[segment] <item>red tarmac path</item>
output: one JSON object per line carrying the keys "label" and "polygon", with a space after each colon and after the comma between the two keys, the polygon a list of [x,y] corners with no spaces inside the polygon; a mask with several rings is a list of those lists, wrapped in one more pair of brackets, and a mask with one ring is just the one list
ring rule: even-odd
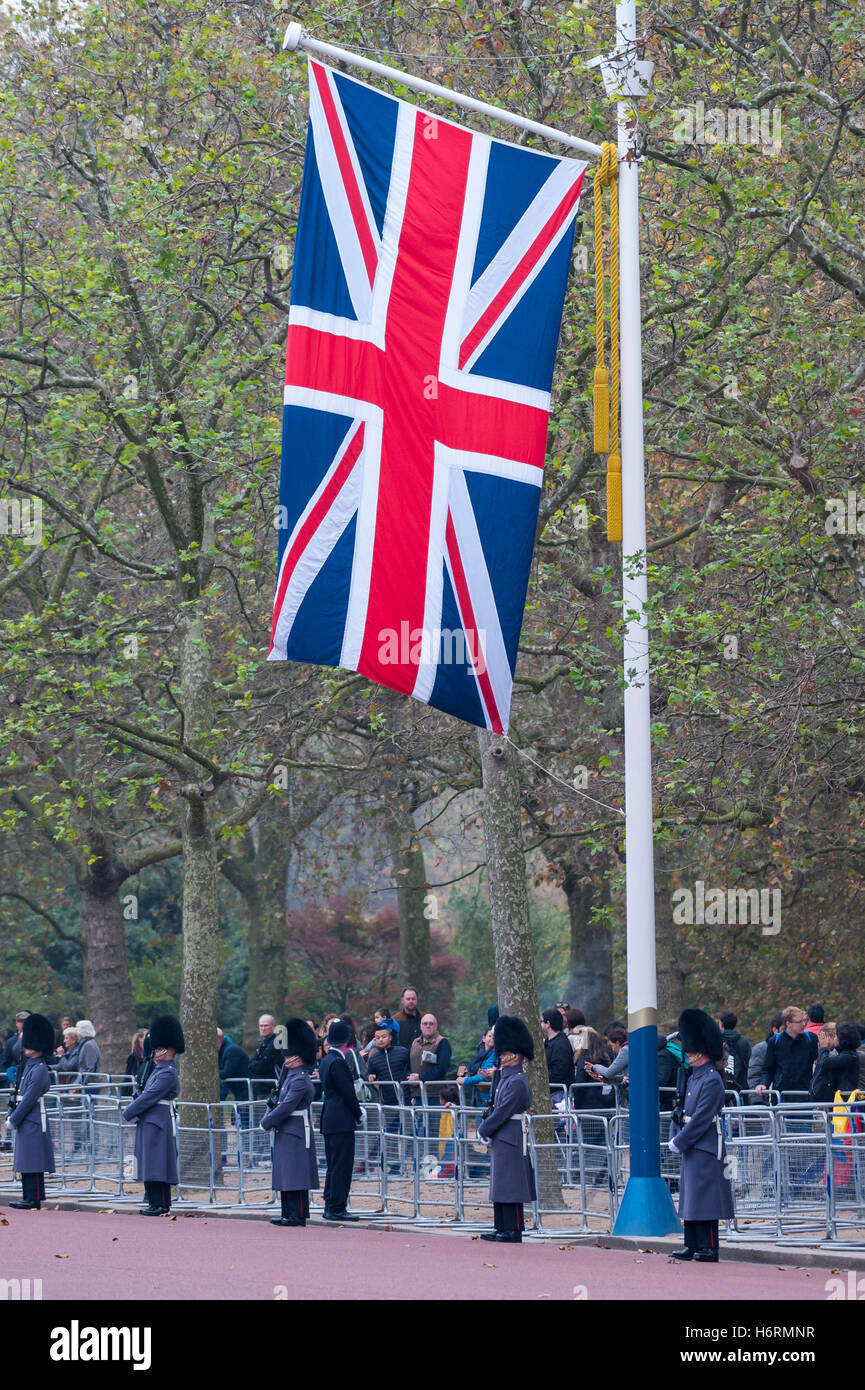
{"label": "red tarmac path", "polygon": [[41,1278],[43,1300],[70,1298],[70,1269],[77,1298],[110,1300],[136,1298],[255,1300],[273,1298],[382,1300],[381,1284],[371,1272],[388,1269],[388,1300],[416,1297],[420,1270],[423,1288],[449,1300],[548,1298],[573,1301],[577,1285],[586,1289],[575,1296],[595,1300],[825,1300],[829,1270],[788,1268],[723,1259],[716,1267],[673,1263],[665,1255],[574,1245],[563,1240],[504,1247],[460,1234],[427,1233],[398,1226],[389,1231],[339,1227],[316,1222],[304,1229],[277,1228],[264,1221],[179,1215],[175,1219],[50,1210],[17,1212],[0,1206],[0,1227],[0,1278]]}

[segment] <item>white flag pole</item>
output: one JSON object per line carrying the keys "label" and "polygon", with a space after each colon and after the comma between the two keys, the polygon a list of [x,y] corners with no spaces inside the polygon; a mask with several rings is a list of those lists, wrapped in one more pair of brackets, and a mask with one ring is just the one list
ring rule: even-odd
{"label": "white flag pole", "polygon": [[317,39],[307,34],[298,22],[288,24],[282,47],[291,51],[300,49],[319,56],[342,62],[432,96],[443,99],[463,108],[501,121],[523,130],[563,144],[582,153],[592,159],[599,160],[602,152],[599,145],[450,89]]}
{"label": "white flag pole", "polygon": [[617,98],[620,316],[620,365],[624,653],[625,825],[628,1007],[629,1136],[630,1173],[614,1227],[616,1235],[659,1236],[681,1229],[668,1189],[660,1173],[659,1097],[657,1073],[657,995],[655,946],[651,732],[645,499],[639,241],[639,137],[635,99],[648,91],[653,65],[637,60],[635,0],[616,4],[616,51],[598,60],[608,96]]}

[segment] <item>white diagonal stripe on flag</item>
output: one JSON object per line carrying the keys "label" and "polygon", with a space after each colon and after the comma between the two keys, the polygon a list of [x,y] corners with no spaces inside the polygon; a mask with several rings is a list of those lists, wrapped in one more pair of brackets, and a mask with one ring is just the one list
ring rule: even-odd
{"label": "white diagonal stripe on flag", "polygon": [[369,323],[372,309],[372,290],[381,249],[381,242],[355,149],[331,70],[310,60],[310,115],[319,177],[353,306],[359,320]]}
{"label": "white diagonal stripe on flag", "polygon": [[[568,230],[577,210],[578,199],[573,192],[582,179],[585,166],[568,161],[557,165],[509,235],[503,245],[472,287],[467,297],[460,336],[461,346],[459,365],[464,370],[469,370],[482,354],[489,342],[524,295]],[[484,324],[482,336],[465,359],[465,345],[494,304],[497,312]],[[556,213],[572,199],[574,205],[564,213],[557,226],[549,226]],[[520,268],[528,254],[528,262]]]}

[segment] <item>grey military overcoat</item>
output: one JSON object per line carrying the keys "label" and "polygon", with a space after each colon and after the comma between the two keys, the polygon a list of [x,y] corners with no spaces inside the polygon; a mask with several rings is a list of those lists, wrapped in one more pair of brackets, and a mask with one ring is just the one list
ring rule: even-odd
{"label": "grey military overcoat", "polygon": [[25,1060],[15,1109],[9,1114],[8,1123],[14,1131],[13,1169],[17,1174],[55,1172],[54,1151],[49,1127],[40,1101],[51,1085],[50,1071],[41,1056]]}
{"label": "grey military overcoat", "polygon": [[480,1125],[478,1131],[479,1136],[490,1141],[491,1174],[490,1179],[490,1201],[497,1203],[520,1203],[535,1200],[534,1175],[528,1155],[528,1145],[522,1120],[513,1117],[529,1111],[532,1103],[532,1092],[521,1063],[503,1069],[494,1100],[493,1112]]}
{"label": "grey military overcoat", "polygon": [[261,1122],[262,1129],[273,1131],[273,1171],[272,1186],[274,1192],[308,1191],[319,1187],[318,1169],[315,1142],[309,1108],[314,1095],[313,1081],[303,1068],[287,1068],[284,1072],[277,1104],[272,1110],[266,1111]]}
{"label": "grey military overcoat", "polygon": [[125,1108],[122,1115],[125,1120],[136,1120],[137,1126],[134,1147],[137,1181],[176,1184],[178,1180],[177,1147],[172,1106],[160,1102],[169,1102],[178,1096],[180,1088],[178,1073],[172,1061],[164,1060],[156,1063],[141,1095]]}
{"label": "grey military overcoat", "polygon": [[674,1135],[675,1143],[682,1156],[679,1191],[679,1216],[686,1221],[706,1221],[730,1219],[734,1213],[732,1189],[729,1179],[725,1174],[726,1154],[719,1117],[725,1102],[724,1083],[713,1063],[707,1062],[693,1069],[688,1081],[684,1104],[685,1123],[680,1131]]}

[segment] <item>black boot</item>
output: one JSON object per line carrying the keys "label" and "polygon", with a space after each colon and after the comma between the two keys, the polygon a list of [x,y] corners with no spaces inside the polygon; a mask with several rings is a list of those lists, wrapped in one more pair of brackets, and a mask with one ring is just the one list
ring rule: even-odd
{"label": "black boot", "polygon": [[21,1173],[22,1187],[22,1200],[8,1203],[9,1207],[22,1210],[41,1209],[41,1200],[44,1196],[44,1175],[40,1173]]}
{"label": "black boot", "polygon": [[695,1258],[698,1246],[697,1236],[699,1228],[699,1223],[684,1221],[684,1249],[672,1252],[670,1258],[683,1261],[689,1261]]}
{"label": "black boot", "polygon": [[271,1218],[271,1224],[293,1227],[305,1226],[305,1221],[302,1214],[303,1209],[301,1200],[302,1194],[295,1192],[288,1192],[282,1191],[280,1195],[281,1203],[281,1216]]}
{"label": "black boot", "polygon": [[698,1223],[698,1247],[694,1256],[695,1262],[710,1263],[717,1263],[719,1259],[718,1221]]}

